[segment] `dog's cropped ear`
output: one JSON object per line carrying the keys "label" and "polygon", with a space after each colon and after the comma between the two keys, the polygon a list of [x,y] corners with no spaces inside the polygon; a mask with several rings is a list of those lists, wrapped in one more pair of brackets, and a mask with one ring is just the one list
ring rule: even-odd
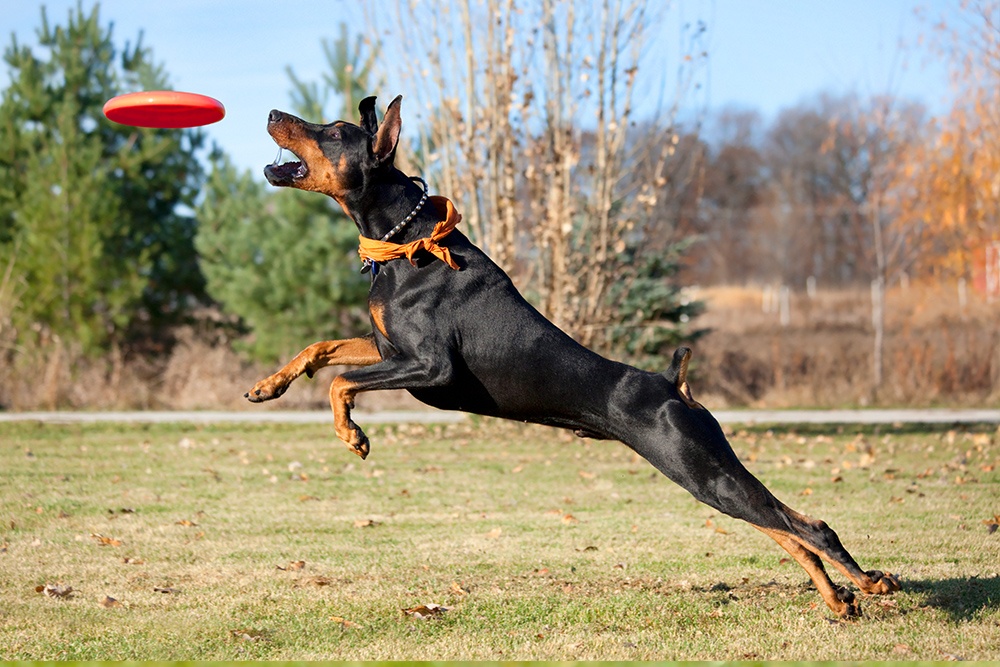
{"label": "dog's cropped ear", "polygon": [[391,163],[393,159],[400,133],[401,125],[400,108],[402,95],[395,98],[389,105],[376,134],[373,149],[373,154],[379,164]]}
{"label": "dog's cropped ear", "polygon": [[680,347],[674,353],[671,365],[663,374],[677,389],[681,399],[691,408],[705,409],[694,399],[687,379],[688,366],[693,352],[688,347]]}
{"label": "dog's cropped ear", "polygon": [[370,96],[365,98],[360,102],[359,107],[362,128],[371,135],[376,135],[378,128],[378,122],[375,108],[376,96]]}

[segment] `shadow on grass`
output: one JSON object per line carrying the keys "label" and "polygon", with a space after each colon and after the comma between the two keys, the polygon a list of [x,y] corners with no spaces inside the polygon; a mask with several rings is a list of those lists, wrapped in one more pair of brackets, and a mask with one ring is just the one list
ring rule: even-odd
{"label": "shadow on grass", "polygon": [[1000,608],[1000,575],[987,578],[974,577],[931,580],[906,580],[903,585],[904,591],[926,597],[926,605],[946,612],[953,622],[970,620],[983,611]]}

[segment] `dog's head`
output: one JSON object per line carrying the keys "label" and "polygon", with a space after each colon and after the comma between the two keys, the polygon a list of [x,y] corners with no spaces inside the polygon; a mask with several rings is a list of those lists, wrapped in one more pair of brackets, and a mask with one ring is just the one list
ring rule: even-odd
{"label": "dog's head", "polygon": [[334,198],[344,207],[350,194],[363,188],[371,179],[373,173],[392,166],[401,126],[400,111],[401,96],[397,96],[389,105],[380,127],[375,110],[375,97],[365,98],[360,104],[361,126],[339,120],[325,125],[310,123],[290,114],[276,110],[269,112],[267,130],[280,148],[294,153],[298,160],[281,164],[276,162],[265,167],[264,174],[271,185],[319,192]]}

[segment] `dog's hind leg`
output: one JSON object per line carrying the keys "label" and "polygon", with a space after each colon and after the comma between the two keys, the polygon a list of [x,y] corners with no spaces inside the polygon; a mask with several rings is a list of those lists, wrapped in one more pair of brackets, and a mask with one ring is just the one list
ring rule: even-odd
{"label": "dog's hind leg", "polygon": [[[799,562],[813,580],[827,605],[839,615],[856,615],[860,612],[851,593],[832,584],[819,559],[828,561],[867,594],[890,593],[900,588],[898,582],[892,575],[873,570],[865,573],[843,546],[837,535],[826,523],[796,512],[779,501],[739,460],[714,417],[692,397],[686,382],[686,373],[690,352],[681,348],[675,356],[671,368],[660,376],[633,376],[618,394],[623,414],[642,415],[636,422],[650,425],[646,429],[629,431],[627,426],[622,427],[630,439],[624,439],[634,450],[700,501],[732,517],[744,520],[774,539]],[[669,395],[665,403],[657,406],[643,398],[657,393]],[[658,390],[654,384],[665,378],[670,385]]]}
{"label": "dog's hind leg", "polygon": [[776,530],[755,526],[764,533],[771,537],[796,560],[809,575],[821,596],[830,609],[842,617],[859,616],[861,611],[855,600],[854,594],[846,588],[834,585],[827,574],[819,557],[805,548],[788,534]]}
{"label": "dog's hind leg", "polygon": [[793,510],[778,501],[778,506],[788,522],[791,528],[787,536],[815,555],[826,560],[852,581],[863,593],[871,595],[889,594],[900,590],[899,580],[893,574],[876,570],[863,571],[858,564],[842,545],[838,536],[825,522],[811,518]]}
{"label": "dog's hind leg", "polygon": [[272,375],[256,383],[252,389],[243,396],[252,402],[262,402],[280,397],[294,380],[303,374],[311,378],[316,371],[331,365],[346,365],[367,366],[381,361],[381,357],[376,347],[373,335],[363,337],[314,343],[303,350],[281,369]]}

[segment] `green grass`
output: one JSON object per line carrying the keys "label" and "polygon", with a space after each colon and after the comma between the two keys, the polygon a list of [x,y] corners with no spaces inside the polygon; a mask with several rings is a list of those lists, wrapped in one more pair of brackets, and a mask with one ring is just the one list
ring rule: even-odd
{"label": "green grass", "polygon": [[[481,419],[457,425],[371,427],[372,455],[362,462],[333,439],[331,426],[70,425],[0,424],[0,660],[451,659],[528,660],[771,659],[828,660],[1000,659],[1000,536],[982,523],[1000,512],[1000,438],[994,426],[955,431],[827,429],[739,431],[731,439],[751,469],[788,505],[829,522],[862,566],[898,572],[904,589],[895,596],[863,599],[864,618],[846,623],[834,619],[797,565],[766,536],[695,501],[620,444],[581,440],[553,430]],[[432,603],[450,608],[440,616],[418,621],[401,610]],[[74,588],[71,598],[52,598],[35,590],[50,583]],[[95,534],[121,545],[101,545]],[[121,606],[101,606],[107,595]]]}

